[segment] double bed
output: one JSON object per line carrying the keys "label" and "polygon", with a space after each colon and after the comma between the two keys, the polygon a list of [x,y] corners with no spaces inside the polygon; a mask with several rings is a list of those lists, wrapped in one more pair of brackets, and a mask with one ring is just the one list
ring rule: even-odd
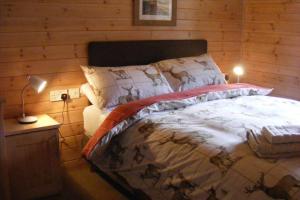
{"label": "double bed", "polygon": [[[266,88],[245,84],[225,84],[223,85],[208,85],[190,90],[157,96],[135,101],[104,111],[93,104],[84,110],[84,125],[88,141],[83,151],[85,157],[100,174],[132,198],[141,199],[267,199],[300,199],[300,156],[285,158],[263,159],[258,157],[249,147],[247,143],[247,133],[249,129],[258,131],[263,127],[269,125],[300,125],[300,102],[282,98],[267,96],[271,90]],[[94,42],[89,45],[89,66],[109,66],[114,67],[132,65],[143,65],[166,59],[170,59],[195,56],[207,53],[207,42],[203,40],[187,40],[183,41],[149,41],[127,42]]]}

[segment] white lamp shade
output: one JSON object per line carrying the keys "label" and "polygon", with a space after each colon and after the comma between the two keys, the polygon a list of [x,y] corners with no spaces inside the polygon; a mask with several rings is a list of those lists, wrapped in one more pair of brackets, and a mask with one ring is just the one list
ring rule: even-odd
{"label": "white lamp shade", "polygon": [[45,88],[47,84],[47,81],[44,80],[37,76],[29,76],[28,79],[29,82],[32,87],[33,88],[35,88],[33,89],[37,91],[37,93],[38,93],[42,92]]}
{"label": "white lamp shade", "polygon": [[234,67],[233,71],[235,75],[240,76],[244,75],[244,70],[242,66],[238,66]]}

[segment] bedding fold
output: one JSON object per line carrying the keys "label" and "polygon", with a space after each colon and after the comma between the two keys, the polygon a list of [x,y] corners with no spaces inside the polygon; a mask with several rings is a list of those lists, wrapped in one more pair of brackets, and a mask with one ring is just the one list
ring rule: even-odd
{"label": "bedding fold", "polygon": [[262,135],[266,138],[268,142],[272,144],[289,143],[300,143],[300,126],[299,126],[293,125],[295,126],[267,126],[263,127],[262,131]]}

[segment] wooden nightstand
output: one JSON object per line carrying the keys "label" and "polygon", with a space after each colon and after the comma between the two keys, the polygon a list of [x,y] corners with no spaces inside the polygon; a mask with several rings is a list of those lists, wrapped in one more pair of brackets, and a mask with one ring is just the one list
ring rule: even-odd
{"label": "wooden nightstand", "polygon": [[31,199],[56,194],[60,192],[61,188],[61,179],[59,159],[59,142],[58,129],[60,124],[47,115],[40,115],[37,122],[33,124],[26,124],[28,125],[19,124],[16,119],[10,119],[4,120],[4,137],[6,145],[6,156],[9,179],[9,188],[12,199]]}

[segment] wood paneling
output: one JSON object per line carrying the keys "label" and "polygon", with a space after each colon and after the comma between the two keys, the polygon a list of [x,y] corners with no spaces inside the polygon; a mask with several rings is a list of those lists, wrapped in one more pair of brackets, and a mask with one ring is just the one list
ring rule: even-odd
{"label": "wood paneling", "polygon": [[300,13],[300,0],[246,0],[244,2],[243,33],[242,58],[247,70],[245,81],[275,88],[273,95],[287,97],[299,100],[300,98]]}
{"label": "wood paneling", "polygon": [[1,96],[0,98],[0,181],[0,199],[5,200],[9,200],[10,198],[9,185],[9,181],[7,165],[6,149],[6,145],[4,133],[4,125],[3,116],[4,100]]}
{"label": "wood paneling", "polygon": [[[207,39],[210,52],[224,71],[230,70],[234,64],[240,62],[242,11],[242,5],[241,0],[178,0],[178,14],[177,27],[163,27],[153,26],[149,27],[137,26],[132,26],[132,0],[0,0],[0,94],[8,100],[5,112],[5,117],[16,117],[20,112],[20,102],[19,97],[20,91],[26,82],[25,74],[36,74],[48,80],[49,84],[47,90],[38,96],[30,88],[26,93],[26,112],[33,114],[47,113],[62,123],[62,102],[54,103],[49,102],[49,91],[56,89],[65,89],[78,86],[86,81],[78,65],[87,63],[86,49],[88,41],[129,40],[153,40],[176,39]],[[62,135],[66,137],[62,144],[62,160],[67,161],[78,158],[80,154],[80,140],[83,129],[82,111],[87,104],[87,100],[83,97],[70,103],[68,109],[64,114],[65,121],[61,129]]]}

